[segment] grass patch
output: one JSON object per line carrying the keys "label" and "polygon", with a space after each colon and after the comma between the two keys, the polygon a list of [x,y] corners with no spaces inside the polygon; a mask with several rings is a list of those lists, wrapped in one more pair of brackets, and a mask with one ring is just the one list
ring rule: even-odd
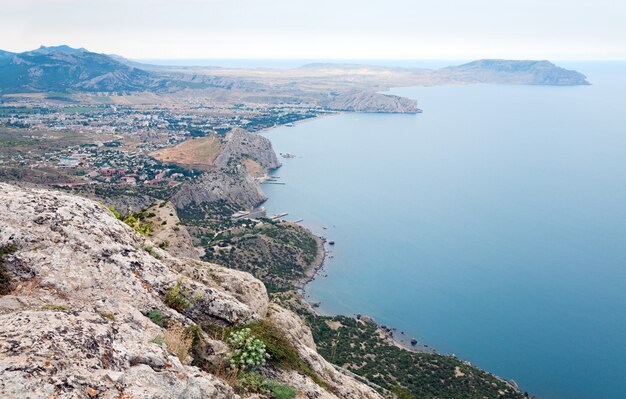
{"label": "grass patch", "polygon": [[162,259],[161,258],[161,256],[153,249],[155,248],[149,245],[145,245],[147,246],[144,246],[144,250],[153,257],[158,260]]}
{"label": "grass patch", "polygon": [[175,310],[182,313],[189,309],[192,304],[191,297],[191,293],[181,285],[181,281],[179,280],[174,287],[167,291],[164,301],[166,305]]}
{"label": "grass patch", "polygon": [[297,392],[295,388],[272,379],[268,379],[257,373],[253,372],[248,372],[244,373],[240,373],[235,386],[237,392],[242,393],[251,393],[270,394],[272,398],[279,399],[294,399]]}
{"label": "grass patch", "polygon": [[181,362],[184,362],[187,357],[192,346],[193,338],[187,329],[186,329],[179,323],[175,323],[168,327],[163,336],[163,340],[169,351],[175,354]]}
{"label": "grass patch", "polygon": [[164,317],[162,313],[157,309],[153,309],[148,312],[147,317],[155,324],[161,327],[164,327]]}
{"label": "grass patch", "polygon": [[62,311],[68,311],[71,309],[70,307],[65,305],[51,304],[46,304],[39,309],[43,310]]}
{"label": "grass patch", "polygon": [[123,222],[140,234],[147,237],[152,230],[153,226],[153,222],[146,220],[149,215],[144,215],[143,211],[138,213],[129,212],[124,216],[111,205],[107,206],[107,207],[115,217],[119,220]]}
{"label": "grass patch", "polygon": [[100,316],[111,321],[115,321],[115,317],[113,313],[99,313]]}

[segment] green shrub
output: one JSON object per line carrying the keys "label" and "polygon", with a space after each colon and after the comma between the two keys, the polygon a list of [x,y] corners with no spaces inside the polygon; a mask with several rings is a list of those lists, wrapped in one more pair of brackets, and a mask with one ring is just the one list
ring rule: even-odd
{"label": "green shrub", "polygon": [[278,399],[291,399],[295,398],[297,392],[296,389],[288,385],[279,382],[274,380],[266,380],[266,384],[269,388],[269,389],[272,394],[273,398]]}
{"label": "green shrub", "polygon": [[265,343],[268,352],[270,356],[270,362],[279,368],[294,370],[309,376],[316,384],[324,388],[329,389],[328,384],[307,364],[301,359],[297,350],[292,343],[283,332],[268,320],[260,320],[246,326],[250,329],[253,334]]}
{"label": "green shrub", "polygon": [[16,246],[10,243],[0,247],[0,295],[4,295],[8,294],[11,290],[11,276],[6,268],[3,264],[3,256],[16,252]]}
{"label": "green shrub", "polygon": [[190,308],[192,304],[190,297],[190,293],[181,285],[181,281],[179,280],[174,287],[167,291],[164,301],[166,305],[175,310],[179,312],[184,312]]}
{"label": "green shrub", "polygon": [[[122,216],[111,204],[107,207],[117,219],[122,221],[129,226],[139,233],[143,235],[148,235],[151,231],[153,226],[153,222],[145,222],[141,220],[144,218],[143,213],[135,214],[129,211],[126,216]],[[152,213],[148,215],[155,215]]]}
{"label": "green shrub", "polygon": [[229,354],[228,358],[234,368],[243,370],[260,366],[265,364],[270,355],[267,353],[266,346],[263,341],[252,335],[250,328],[245,328],[238,331],[231,332],[228,341],[229,345],[233,348],[233,352]]}
{"label": "green shrub", "polygon": [[99,313],[99,315],[111,321],[115,321],[115,317],[113,313]]}
{"label": "green shrub", "polygon": [[235,387],[238,392],[245,393],[267,393],[268,391],[265,383],[266,381],[260,374],[253,372],[244,372],[240,373]]}
{"label": "green shrub", "polygon": [[147,236],[151,231],[153,226],[153,222],[144,222],[136,215],[131,212],[130,211],[123,220],[123,222],[132,228],[137,232],[142,235]]}
{"label": "green shrub", "polygon": [[17,249],[15,245],[11,243],[9,243],[3,246],[0,246],[0,258],[1,258],[5,255],[11,254],[15,252]]}
{"label": "green shrub", "polygon": [[111,212],[117,219],[121,220],[122,218],[121,214],[115,209],[113,205],[110,205],[107,207]]}
{"label": "green shrub", "polygon": [[156,252],[152,246],[148,245],[147,244],[144,248],[144,250],[150,254],[153,257],[158,260],[161,259],[161,256]]}
{"label": "green shrub", "polygon": [[157,309],[153,309],[149,311],[147,315],[150,320],[155,324],[161,327],[165,326],[164,325],[164,317],[162,313]]}
{"label": "green shrub", "polygon": [[396,387],[395,387],[391,390],[394,395],[399,399],[417,399],[417,397],[412,393],[406,389],[398,386]]}
{"label": "green shrub", "polygon": [[272,398],[279,399],[293,399],[297,392],[295,388],[272,379],[268,379],[257,373],[253,372],[243,372],[240,373],[235,387],[238,392],[243,393],[251,393],[270,394]]}

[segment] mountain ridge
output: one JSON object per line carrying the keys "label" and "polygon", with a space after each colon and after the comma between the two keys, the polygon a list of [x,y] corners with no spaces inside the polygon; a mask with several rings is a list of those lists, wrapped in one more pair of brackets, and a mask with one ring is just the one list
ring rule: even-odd
{"label": "mountain ridge", "polygon": [[[42,45],[38,49],[17,53],[0,50],[0,94],[27,92],[128,92],[221,88],[251,93],[261,90],[272,90],[272,86],[263,83],[262,75],[248,76],[250,71],[243,70],[239,75],[232,73],[228,78],[216,72],[223,73],[223,69],[215,69],[211,67],[172,67],[144,64],[114,54],[110,55],[92,52],[84,48],[73,48],[67,45],[47,46]],[[565,69],[545,60],[524,60],[482,59],[459,65],[437,69],[388,67],[376,65],[345,63],[312,63],[290,70],[302,73],[322,73],[331,82],[337,73],[379,77],[380,83],[385,84],[387,73],[395,73],[403,76],[398,84],[413,85],[431,81],[435,84],[478,83],[543,85],[565,86],[589,84],[585,75],[577,71]],[[359,90],[359,80],[354,80],[352,90]],[[368,106],[354,108],[368,110]],[[297,73],[291,79],[299,80]],[[392,108],[397,112],[404,107]],[[386,104],[392,99],[383,99]]]}

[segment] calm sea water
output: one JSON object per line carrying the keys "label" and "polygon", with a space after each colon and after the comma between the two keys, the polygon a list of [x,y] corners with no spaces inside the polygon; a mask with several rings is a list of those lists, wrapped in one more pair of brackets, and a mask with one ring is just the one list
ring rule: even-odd
{"label": "calm sea water", "polygon": [[418,99],[423,115],[345,114],[272,130],[266,134],[279,152],[292,152],[298,157],[283,160],[284,166],[275,173],[286,185],[264,185],[269,212],[289,212],[292,220],[303,219],[306,225],[336,242],[325,270],[329,277],[320,277],[307,287],[311,300],[322,301],[322,312],[347,314],[366,313],[445,353],[452,353],[494,373],[516,380],[523,388],[542,399],[626,399],[626,95],[626,63],[570,64],[589,76],[592,87],[541,87],[484,85],[396,89],[394,93]]}

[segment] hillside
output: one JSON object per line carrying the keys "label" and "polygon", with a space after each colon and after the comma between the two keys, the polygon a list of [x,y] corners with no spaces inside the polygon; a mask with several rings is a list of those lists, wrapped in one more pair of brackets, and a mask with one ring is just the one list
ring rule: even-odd
{"label": "hillside", "polygon": [[93,92],[110,91],[140,91],[158,88],[162,82],[150,73],[121,63],[106,55],[90,52],[84,49],[74,49],[67,46],[49,47],[43,46],[36,50],[17,54],[7,53],[0,54],[0,93],[35,92],[56,92],[79,91]]}

